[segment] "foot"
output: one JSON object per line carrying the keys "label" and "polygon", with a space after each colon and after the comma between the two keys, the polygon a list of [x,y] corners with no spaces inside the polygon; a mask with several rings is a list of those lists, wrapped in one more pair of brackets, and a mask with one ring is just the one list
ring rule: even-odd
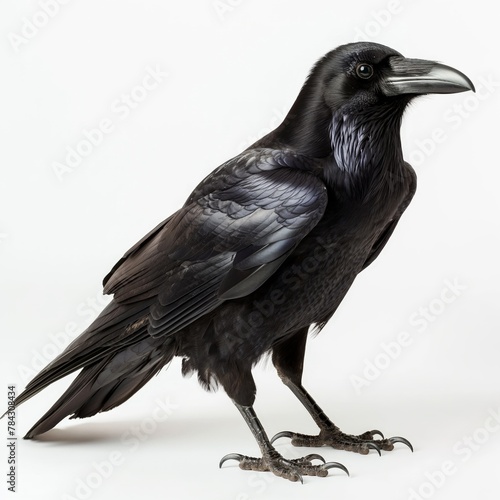
{"label": "foot", "polygon": [[[383,434],[377,430],[368,431],[360,435],[349,435],[342,432],[336,426],[332,424],[333,426],[322,429],[319,434],[315,436],[296,433],[288,431],[284,431],[277,434],[271,439],[271,443],[282,437],[286,437],[291,438],[292,445],[297,446],[317,447],[324,446],[330,446],[336,449],[356,452],[362,454],[368,454],[372,448],[381,454],[380,450],[392,451],[395,443],[402,443],[408,446],[413,453],[413,448],[410,442],[404,438],[397,436],[385,439]],[[382,439],[374,439],[374,435],[380,435]]]}
{"label": "foot", "polygon": [[[219,465],[221,468],[225,461],[232,459],[237,460],[240,468],[244,470],[263,471],[271,471],[276,475],[292,481],[298,481],[303,482],[302,476],[304,475],[324,477],[328,475],[328,470],[332,468],[338,468],[349,474],[347,468],[341,464],[336,462],[326,462],[320,455],[312,454],[296,459],[286,459],[280,455],[277,451],[273,450],[261,458],[254,458],[235,453],[224,456],[221,460]],[[311,461],[315,459],[321,460],[324,463],[320,465],[313,465]]]}

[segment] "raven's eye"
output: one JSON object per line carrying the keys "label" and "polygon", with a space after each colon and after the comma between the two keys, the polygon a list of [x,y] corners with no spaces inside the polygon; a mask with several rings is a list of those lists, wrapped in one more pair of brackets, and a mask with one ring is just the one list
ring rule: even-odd
{"label": "raven's eye", "polygon": [[368,79],[372,77],[374,72],[373,68],[371,65],[364,63],[360,63],[356,68],[356,72],[357,76],[363,79]]}

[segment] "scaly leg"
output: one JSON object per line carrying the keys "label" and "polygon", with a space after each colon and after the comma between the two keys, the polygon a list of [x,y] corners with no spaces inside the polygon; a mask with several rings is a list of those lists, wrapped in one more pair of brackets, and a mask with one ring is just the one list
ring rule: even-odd
{"label": "scaly leg", "polygon": [[[233,459],[238,460],[240,469],[258,471],[271,471],[276,475],[292,481],[302,481],[302,475],[318,476],[323,477],[328,476],[328,470],[332,468],[339,468],[349,474],[346,468],[341,464],[334,462],[326,463],[320,455],[311,454],[299,459],[286,459],[273,447],[266,433],[253,408],[253,404],[255,397],[255,384],[250,369],[248,367],[243,374],[240,370],[240,376],[235,384],[234,378],[227,378],[221,377],[220,381],[240,412],[254,436],[260,448],[262,454],[262,458],[254,458],[234,453],[224,456],[219,463],[220,467],[228,460]],[[314,459],[322,460],[323,464],[317,465],[311,464]]]}
{"label": "scaly leg", "polygon": [[313,465],[312,460],[317,459],[325,462],[321,456],[316,454],[311,454],[301,458],[295,459],[287,459],[277,452],[270,442],[252,406],[242,406],[235,403],[249,427],[258,443],[262,453],[262,458],[255,458],[233,453],[227,455],[222,458],[220,462],[220,468],[225,461],[232,459],[238,460],[240,468],[244,470],[263,471],[271,471],[276,475],[292,481],[299,481],[303,482],[302,476],[304,475],[324,477],[328,475],[328,470],[332,468],[339,468],[349,474],[347,469],[343,465],[336,462],[330,462],[319,465]]}
{"label": "scaly leg", "polygon": [[[278,433],[271,439],[271,443],[281,437],[288,437],[292,439],[292,446],[331,446],[336,449],[345,450],[366,454],[373,448],[380,454],[380,450],[391,451],[394,447],[394,443],[400,442],[405,444],[413,451],[411,443],[404,438],[398,436],[386,439],[380,431],[376,430],[368,431],[360,435],[351,435],[343,433],[338,427],[334,425],[301,384],[303,368],[303,362],[308,329],[302,329],[292,337],[274,347],[273,352],[273,362],[283,383],[291,390],[308,411],[320,429],[319,434],[314,436],[285,431]],[[383,439],[373,439],[378,433]]]}

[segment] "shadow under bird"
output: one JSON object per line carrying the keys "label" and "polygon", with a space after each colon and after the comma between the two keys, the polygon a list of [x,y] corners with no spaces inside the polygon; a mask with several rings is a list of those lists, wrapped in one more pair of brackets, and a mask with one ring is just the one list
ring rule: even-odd
{"label": "shadow under bird", "polygon": [[[475,89],[470,79],[456,69],[431,61],[405,58],[395,50],[379,44],[364,42],[343,45],[325,55],[315,64],[286,118],[276,129],[208,175],[192,192],[183,207],[157,226],[126,253],[104,279],[104,293],[114,297],[96,320],[26,386],[15,402],[21,404],[53,382],[77,370],[82,370],[66,391],[27,433],[29,439],[50,430],[66,416],[88,417],[121,405],[176,356],[182,357],[182,373],[197,372],[200,383],[207,388],[221,385],[242,415],[260,447],[262,457],[254,458],[234,453],[225,456],[219,465],[232,458],[238,461],[241,469],[271,472],[292,481],[302,480],[302,475],[325,476],[332,467],[348,471],[341,463],[326,462],[315,453],[299,459],[285,459],[273,446],[274,439],[287,436],[295,446],[325,446],[362,453],[393,449],[396,442],[412,445],[402,437],[385,438],[380,431],[372,430],[359,435],[348,435],[335,426],[301,384],[308,331],[321,330],[335,312],[357,275],[379,256],[416,191],[416,177],[413,168],[403,160],[399,128],[405,108],[418,95],[433,93],[455,93]],[[253,408],[256,390],[251,368],[268,352],[281,379],[308,411],[320,430],[316,436],[282,431],[270,441]]]}

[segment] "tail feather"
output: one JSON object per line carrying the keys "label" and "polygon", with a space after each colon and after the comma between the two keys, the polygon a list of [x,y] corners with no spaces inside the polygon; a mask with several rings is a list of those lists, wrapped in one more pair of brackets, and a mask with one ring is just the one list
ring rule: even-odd
{"label": "tail feather", "polygon": [[25,389],[16,399],[15,403],[16,407],[29,399],[52,383],[81,368],[94,363],[115,352],[141,340],[149,337],[144,328],[133,328],[133,325],[141,322],[147,312],[147,305],[138,304],[134,307],[120,305],[113,301],[101,312],[98,318],[57,357],[42,370],[27,385]]}
{"label": "tail feather", "polygon": [[108,411],[120,405],[128,399],[145,385],[161,368],[150,370],[147,374],[124,380],[118,385],[111,395],[107,399],[101,410],[102,411]]}
{"label": "tail feather", "polygon": [[26,434],[25,438],[30,439],[51,429],[67,416],[74,418],[83,418],[92,416],[99,412],[106,411],[121,404],[133,395],[169,362],[174,355],[174,351],[171,347],[159,349],[158,342],[151,338],[140,343],[149,343],[149,351],[144,358],[145,344],[138,351],[132,346],[84,368],[61,397]]}
{"label": "tail feather", "polygon": [[86,368],[79,374],[69,387],[57,401],[36,423],[28,432],[24,437],[30,439],[49,430],[59,423],[63,418],[71,414],[85,401],[91,396],[92,390],[92,381],[95,371],[98,371],[99,365]]}
{"label": "tail feather", "polygon": [[102,388],[95,394],[82,406],[78,410],[72,418],[83,418],[95,415],[96,413],[110,410],[121,404],[127,400],[140,389],[155,375],[159,372],[164,365],[164,359],[160,363],[156,363],[147,371],[134,376],[130,376],[113,384],[110,384]]}
{"label": "tail feather", "polygon": [[15,400],[15,405],[18,406],[57,380],[77,370],[82,370],[61,397],[56,402],[27,433],[26,438],[31,438],[49,430],[65,417],[80,418],[91,416],[101,411],[105,411],[120,405],[134,394],[168,363],[175,354],[175,343],[170,339],[155,339],[147,333],[149,303],[141,302],[125,305],[112,301],[103,311],[90,327],[76,339],[55,359],[36,376]]}

